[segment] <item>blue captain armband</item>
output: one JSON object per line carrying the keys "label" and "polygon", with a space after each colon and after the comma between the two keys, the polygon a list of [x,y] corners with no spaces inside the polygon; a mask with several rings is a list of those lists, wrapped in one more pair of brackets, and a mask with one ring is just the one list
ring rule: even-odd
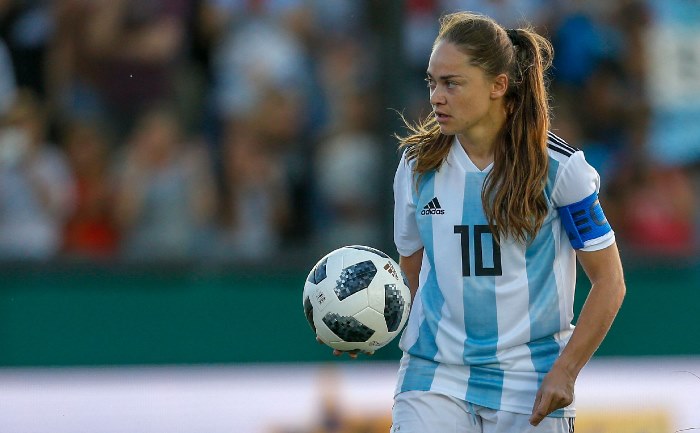
{"label": "blue captain armband", "polygon": [[578,202],[558,208],[559,213],[564,227],[574,249],[580,249],[584,247],[586,241],[598,238],[612,231],[611,227],[606,219],[599,201],[597,191],[589,196]]}

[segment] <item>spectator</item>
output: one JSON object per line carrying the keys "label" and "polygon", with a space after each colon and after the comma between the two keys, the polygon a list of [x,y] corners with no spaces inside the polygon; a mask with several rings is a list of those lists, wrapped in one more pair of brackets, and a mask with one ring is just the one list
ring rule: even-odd
{"label": "spectator", "polygon": [[118,232],[114,219],[113,205],[114,201],[114,185],[112,177],[112,162],[110,148],[103,129],[98,122],[82,120],[73,122],[66,127],[63,136],[63,142],[75,180],[76,206],[66,224],[64,232],[64,253],[70,257],[90,259],[113,259],[118,250]]}
{"label": "spectator", "polygon": [[309,85],[310,72],[304,46],[298,36],[278,21],[262,18],[251,14],[249,19],[228,27],[228,31],[223,34],[214,51],[215,96],[219,119],[243,118],[261,99],[267,88],[295,88],[304,92]]}
{"label": "spectator", "polygon": [[107,110],[98,90],[99,64],[99,56],[103,54],[94,49],[91,43],[90,26],[98,14],[100,2],[85,0],[62,0],[53,4],[53,11],[56,28],[51,42],[47,65],[48,71],[47,82],[49,102],[57,124],[79,118],[97,116],[103,116],[109,121]]}
{"label": "spectator", "polygon": [[0,133],[0,259],[31,259],[44,260],[53,258],[62,245],[62,228],[66,218],[72,209],[74,197],[73,184],[65,156],[46,140],[46,127],[43,108],[33,91],[22,89],[2,122]]}
{"label": "spectator", "polygon": [[288,187],[284,163],[277,149],[264,139],[264,135],[254,129],[254,125],[250,124],[228,132],[224,147],[224,155],[225,185],[222,200],[222,232],[217,253],[218,257],[227,261],[234,260],[255,261],[278,253],[289,218],[290,206]]}
{"label": "spectator", "polygon": [[118,126],[117,131],[128,130],[133,126],[132,122],[141,111],[165,99],[174,104],[178,73],[182,71],[187,35],[187,18],[192,9],[192,0],[98,0],[98,4],[82,5],[87,21],[81,24],[84,38],[81,46],[87,51],[92,67],[91,71],[92,88],[108,118]]}
{"label": "spectator", "polygon": [[[317,63],[318,79],[323,95],[324,103],[327,117],[321,125],[325,128],[334,128],[339,123],[343,123],[342,116],[343,98],[355,92],[348,90],[353,89],[359,91],[361,86],[368,95],[377,82],[377,75],[376,54],[372,49],[368,49],[359,38],[340,35],[326,40],[319,47]],[[368,98],[366,104],[367,111],[374,112],[377,105],[376,98]]]}
{"label": "spectator", "polygon": [[381,238],[380,227],[382,209],[380,187],[383,163],[380,142],[373,132],[373,121],[376,117],[376,113],[366,107],[374,106],[370,95],[356,88],[349,88],[337,98],[339,116],[336,125],[321,142],[317,151],[314,165],[315,181],[321,213],[315,232],[317,239],[316,245],[324,250],[327,250],[350,244],[374,245]]}
{"label": "spectator", "polygon": [[215,192],[208,159],[204,146],[198,141],[189,143],[183,139],[176,116],[169,110],[159,107],[149,109],[139,119],[124,150],[125,154],[117,171],[116,220],[122,235],[122,253],[127,260],[173,260],[192,259],[203,253],[215,209]]}
{"label": "spectator", "polygon": [[622,171],[611,189],[610,198],[615,204],[610,217],[618,221],[621,241],[629,248],[629,255],[650,258],[675,258],[692,257],[698,249],[695,221],[698,204],[690,177],[681,167],[655,165],[648,157],[639,156],[633,159],[628,167]]}
{"label": "spectator", "polygon": [[[304,131],[310,123],[312,110],[309,104],[321,101],[322,97],[311,97],[314,85],[314,70],[308,44],[319,38],[312,37],[315,20],[309,2],[302,0],[271,1],[265,0],[252,2],[236,0],[204,0],[202,27],[211,42],[211,66],[212,78],[209,97],[210,111],[206,124],[215,161],[223,161],[226,136],[241,123],[245,129],[251,113],[260,113],[269,118],[260,108],[268,95],[275,95],[292,91],[297,95],[299,113],[292,113],[292,120],[302,122],[296,127]],[[291,156],[300,149],[287,146],[288,161],[294,160],[304,162],[303,158]],[[215,166],[222,183],[228,182],[223,166]],[[297,172],[303,172],[303,167],[288,167]],[[278,141],[278,145],[290,144]]]}
{"label": "spectator", "polygon": [[600,60],[617,58],[619,50],[619,41],[612,37],[613,31],[606,25],[607,17],[603,18],[600,14],[596,13],[596,5],[588,4],[581,1],[572,6],[570,11],[562,15],[552,35],[552,42],[557,53],[554,60],[554,73],[557,86],[566,86],[569,91],[576,92],[589,78]]}

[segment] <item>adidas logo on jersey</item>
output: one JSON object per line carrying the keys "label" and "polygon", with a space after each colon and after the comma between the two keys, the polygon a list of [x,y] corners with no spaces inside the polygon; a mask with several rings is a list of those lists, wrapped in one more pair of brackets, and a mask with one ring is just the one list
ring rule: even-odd
{"label": "adidas logo on jersey", "polygon": [[421,212],[421,215],[441,215],[445,213],[444,209],[442,209],[438,200],[435,196],[429,203],[424,206]]}

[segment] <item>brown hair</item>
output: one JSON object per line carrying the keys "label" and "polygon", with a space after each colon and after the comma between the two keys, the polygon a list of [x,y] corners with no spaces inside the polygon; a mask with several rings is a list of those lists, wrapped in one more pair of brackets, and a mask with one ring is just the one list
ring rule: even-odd
{"label": "brown hair", "polygon": [[[549,42],[529,28],[506,30],[490,18],[469,12],[461,12],[444,16],[441,20],[440,30],[434,44],[444,41],[454,44],[464,53],[470,56],[470,64],[481,68],[489,77],[504,73],[509,77],[509,87],[505,95],[505,104],[508,115],[494,150],[494,164],[485,181],[482,193],[482,203],[491,229],[498,240],[502,236],[513,236],[516,240],[524,242],[534,237],[541,227],[548,211],[544,193],[548,169],[548,159],[546,143],[550,120],[547,90],[545,82],[545,72],[551,65],[553,50]],[[403,119],[410,133],[406,137],[397,136],[401,148],[405,148],[407,160],[415,160],[414,172],[418,175],[418,180],[427,172],[439,169],[449,153],[454,137],[441,134],[435,116],[429,115],[417,124],[411,124]]]}

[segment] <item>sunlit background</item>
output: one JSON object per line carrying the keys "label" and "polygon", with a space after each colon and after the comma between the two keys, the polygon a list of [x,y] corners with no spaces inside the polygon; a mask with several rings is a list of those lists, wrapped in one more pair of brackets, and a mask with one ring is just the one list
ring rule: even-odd
{"label": "sunlit background", "polygon": [[[626,271],[628,296],[612,331],[578,381],[579,433],[666,433],[700,427],[700,71],[700,1],[691,0],[0,0],[0,432],[5,433],[361,433],[388,432],[396,367],[400,352],[395,343],[359,361],[333,358],[328,348],[317,345],[302,312],[301,293],[307,272],[324,253],[347,244],[365,244],[393,255],[391,183],[398,158],[394,134],[403,132],[400,114],[414,121],[430,111],[423,77],[441,13],[459,10],[483,11],[508,28],[531,24],[554,43],[556,58],[550,76],[554,132],[583,151],[602,176],[601,202],[616,233]],[[587,281],[580,271],[576,311],[587,295]]]}

